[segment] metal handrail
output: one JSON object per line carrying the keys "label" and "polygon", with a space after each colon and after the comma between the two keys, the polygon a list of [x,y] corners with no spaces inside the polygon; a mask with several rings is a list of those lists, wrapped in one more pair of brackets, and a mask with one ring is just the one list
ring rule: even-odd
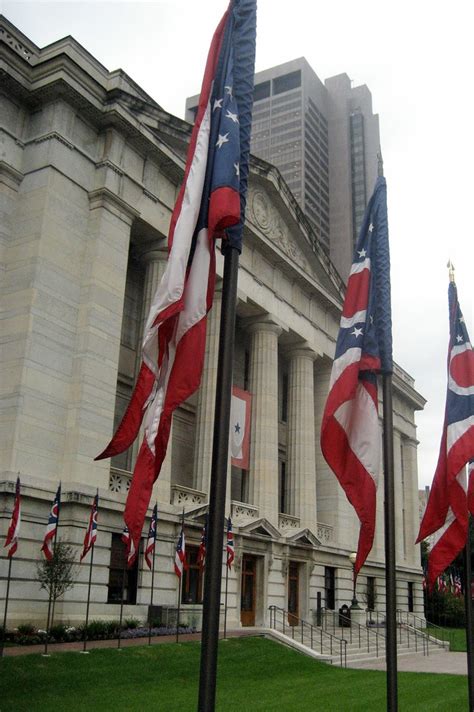
{"label": "metal handrail", "polygon": [[375,651],[376,657],[379,657],[379,642],[381,638],[385,639],[385,633],[383,633],[363,625],[342,614],[331,609],[323,608],[323,621],[327,626],[327,620],[328,616],[332,616],[333,628],[335,631],[335,617],[338,616],[338,620],[343,619],[350,627],[350,641],[352,644],[352,629],[354,626],[358,634],[358,645],[360,649],[362,646],[363,633],[366,633],[367,647],[367,652],[371,653],[371,641],[375,641]]}
{"label": "metal handrail", "polygon": [[[291,637],[295,640],[295,628],[300,634],[301,643],[305,645],[305,633],[308,633],[309,641],[309,646],[313,651],[315,648],[315,640],[319,640],[319,651],[323,656],[325,653],[323,638],[326,642],[326,647],[329,646],[330,655],[333,655],[334,645],[339,646],[339,655],[341,667],[347,667],[347,641],[326,631],[321,627],[317,627],[284,609],[274,605],[269,606],[270,616],[270,627],[277,630],[277,613],[281,614],[282,620],[282,631],[284,635],[289,635],[284,628],[287,626],[291,629]],[[295,622],[295,626],[285,622],[286,620],[293,618]]]}
{"label": "metal handrail", "polygon": [[[444,648],[445,643],[452,647],[452,633],[446,629],[418,616],[412,612],[396,609],[397,617],[399,621],[400,629],[402,624],[409,626],[414,630],[423,635],[434,644]],[[440,633],[442,643],[440,644],[439,639],[431,636],[426,631],[427,626],[441,632]],[[409,617],[411,617],[413,623],[410,623]],[[405,616],[405,621],[403,620],[403,616]]]}

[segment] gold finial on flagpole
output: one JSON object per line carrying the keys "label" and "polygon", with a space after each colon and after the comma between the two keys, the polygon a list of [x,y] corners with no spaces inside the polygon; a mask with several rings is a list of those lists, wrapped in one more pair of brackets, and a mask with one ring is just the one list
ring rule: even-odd
{"label": "gold finial on flagpole", "polygon": [[449,272],[449,276],[450,282],[454,283],[455,281],[455,269],[453,264],[451,260],[449,258],[447,265]]}

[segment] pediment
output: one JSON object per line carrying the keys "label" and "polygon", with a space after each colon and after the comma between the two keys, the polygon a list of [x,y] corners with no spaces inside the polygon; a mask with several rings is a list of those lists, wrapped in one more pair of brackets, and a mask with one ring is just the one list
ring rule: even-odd
{"label": "pediment", "polygon": [[321,546],[321,542],[315,534],[308,528],[304,528],[299,530],[295,532],[289,532],[287,535],[287,541],[297,545],[301,545],[315,547],[319,548]]}
{"label": "pediment", "polygon": [[185,520],[190,520],[199,522],[203,524],[208,514],[208,508],[209,508],[208,504],[198,506],[194,509],[185,512]]}
{"label": "pediment", "polygon": [[274,539],[279,539],[281,535],[279,531],[265,518],[260,518],[260,519],[253,521],[248,524],[244,526],[239,527],[240,532],[245,533],[257,535]]}

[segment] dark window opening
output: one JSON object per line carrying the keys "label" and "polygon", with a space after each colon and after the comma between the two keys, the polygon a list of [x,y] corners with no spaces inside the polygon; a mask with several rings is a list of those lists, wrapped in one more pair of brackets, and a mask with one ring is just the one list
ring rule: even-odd
{"label": "dark window opening", "polygon": [[279,497],[280,513],[286,513],[286,462],[280,459],[279,464],[280,475],[279,480]]}
{"label": "dark window opening", "polygon": [[138,564],[139,556],[137,556],[134,563],[131,568],[126,568],[126,548],[121,538],[121,534],[112,534],[112,538],[110,558],[108,592],[107,603],[120,603],[122,598],[122,584],[123,586],[123,599],[125,604],[136,604],[138,584]]}
{"label": "dark window opening", "polygon": [[297,88],[301,86],[301,70],[296,71],[273,79],[273,95],[276,95]]}
{"label": "dark window opening", "polygon": [[408,582],[408,611],[410,612],[414,612],[414,586],[413,582]]}
{"label": "dark window opening", "polygon": [[249,389],[250,369],[250,355],[248,350],[245,350],[244,355],[244,383],[243,387],[245,391]]}
{"label": "dark window opening", "polygon": [[198,562],[198,558],[199,546],[187,546],[186,551],[186,555],[187,569],[184,570],[183,575],[181,602],[187,604],[200,604],[202,600],[203,569]]}
{"label": "dark window opening", "polygon": [[258,101],[270,97],[270,81],[266,81],[261,83],[254,86],[254,101]]}
{"label": "dark window opening", "polygon": [[375,610],[376,593],[375,585],[376,581],[375,577],[367,577],[367,608],[370,612]]}
{"label": "dark window opening", "polygon": [[334,610],[335,608],[335,568],[331,567],[325,567],[325,604],[327,609]]}

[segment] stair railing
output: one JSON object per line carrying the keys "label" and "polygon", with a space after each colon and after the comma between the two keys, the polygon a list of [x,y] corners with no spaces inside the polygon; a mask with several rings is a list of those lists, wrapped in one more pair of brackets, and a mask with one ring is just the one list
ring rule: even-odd
{"label": "stair railing", "polygon": [[300,642],[323,655],[327,655],[328,649],[331,656],[335,655],[334,651],[338,649],[340,662],[341,667],[347,667],[347,640],[341,637],[336,636],[323,629],[323,627],[317,627],[282,608],[273,605],[269,606],[270,618],[270,629],[279,630],[285,635]]}

